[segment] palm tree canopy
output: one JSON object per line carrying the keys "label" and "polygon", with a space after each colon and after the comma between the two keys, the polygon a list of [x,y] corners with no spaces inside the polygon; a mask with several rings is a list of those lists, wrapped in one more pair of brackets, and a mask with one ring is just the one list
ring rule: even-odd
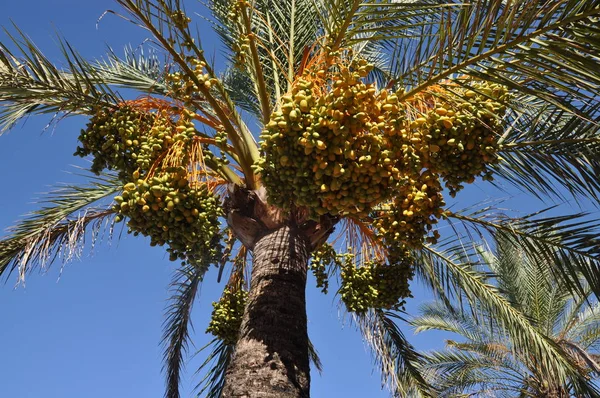
{"label": "palm tree canopy", "polygon": [[[522,351],[512,341],[512,325],[504,324],[487,311],[488,303],[476,301],[478,309],[474,311],[447,306],[440,302],[432,302],[421,306],[419,315],[410,321],[417,333],[433,330],[441,330],[455,334],[459,339],[446,341],[446,349],[427,353],[422,371],[440,392],[440,396],[458,396],[472,394],[513,397],[520,396],[554,396],[572,396],[569,384],[558,384],[556,376],[541,369],[541,358]],[[521,312],[539,335],[546,343],[557,347],[590,383],[592,389],[596,388],[593,383],[600,369],[598,351],[600,340],[600,322],[598,301],[592,297],[591,291],[586,295],[573,295],[563,282],[554,278],[549,264],[540,264],[538,259],[523,249],[516,249],[506,240],[501,238],[496,241],[495,251],[481,248],[479,252],[482,259],[481,269],[490,271],[489,282],[512,307]]]}
{"label": "palm tree canopy", "polygon": [[[514,348],[539,359],[542,368],[571,383],[576,392],[589,388],[565,354],[535,328],[511,303],[527,292],[508,298],[471,267],[475,253],[461,245],[461,239],[493,233],[512,247],[521,247],[573,293],[600,295],[598,222],[586,213],[552,216],[542,211],[519,217],[502,214],[494,206],[455,210],[445,208],[444,195],[455,196],[467,184],[507,183],[535,197],[599,201],[599,32],[600,2],[571,0],[450,2],[297,0],[209,1],[212,20],[225,48],[228,64],[223,71],[216,71],[181,0],[116,0],[120,8],[107,12],[144,28],[159,53],[120,58],[112,53],[102,61],[88,61],[61,39],[65,68],[56,67],[17,26],[7,32],[7,43],[0,43],[0,128],[4,132],[28,115],[86,115],[91,119],[81,134],[77,155],[92,157],[93,182],[54,192],[40,210],[28,216],[0,242],[0,275],[18,274],[20,279],[80,243],[86,227],[127,218],[129,232],[150,236],[152,245],[166,245],[171,259],[184,261],[174,280],[164,336],[168,396],[178,397],[178,383],[188,339],[189,313],[201,279],[211,264],[231,270],[223,299],[215,307],[214,317],[240,304],[249,254],[262,232],[289,224],[299,228],[320,260],[312,263],[316,273],[341,278],[340,298],[373,348],[385,380],[398,395],[407,381],[424,394],[431,394],[415,363],[419,359],[393,321],[410,291],[408,282],[414,275],[435,289],[444,301],[458,295],[488,303],[485,312],[508,328]],[[213,354],[220,359],[209,377],[209,394],[218,395],[232,348],[217,342]],[[347,253],[329,253],[323,244],[338,222],[351,247]],[[443,241],[434,227],[440,220],[452,223],[452,234]],[[552,309],[539,307],[534,314],[540,317]],[[100,200],[114,196],[114,203],[108,207]]]}

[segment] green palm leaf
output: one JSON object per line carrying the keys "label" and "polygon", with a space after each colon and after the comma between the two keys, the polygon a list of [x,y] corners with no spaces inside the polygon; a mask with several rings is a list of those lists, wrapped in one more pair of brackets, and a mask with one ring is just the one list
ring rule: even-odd
{"label": "green palm leaf", "polygon": [[167,377],[166,383],[167,387],[165,394],[165,398],[180,398],[179,384],[184,364],[184,358],[189,348],[191,321],[191,311],[201,282],[208,267],[201,267],[197,265],[188,265],[176,270],[171,286],[172,295],[169,300],[170,302],[167,308],[162,341],[164,346],[164,370]]}
{"label": "green palm leaf", "polygon": [[210,348],[211,350],[205,361],[200,366],[196,373],[205,372],[205,375],[195,388],[199,391],[197,397],[214,398],[219,398],[225,383],[225,372],[233,354],[235,346],[229,344],[225,344],[222,340],[216,338],[200,349],[198,353]]}
{"label": "green palm leaf", "polygon": [[[562,351],[554,342],[538,332],[524,315],[511,306],[509,302],[499,293],[493,285],[489,284],[483,276],[473,269],[471,264],[461,262],[459,257],[455,254],[428,246],[425,250],[421,259],[423,263],[436,263],[435,269],[443,269],[444,279],[449,280],[455,290],[464,292],[464,298],[471,304],[471,308],[476,309],[482,306],[510,336],[516,349],[524,354],[537,358],[542,368],[555,375],[561,380],[566,381],[568,377],[578,377],[575,369],[570,363]],[[438,279],[442,275],[435,275],[430,279]]]}
{"label": "green palm leaf", "polygon": [[[274,1],[264,0],[254,2],[252,10],[246,16],[256,38],[256,48],[240,49],[240,38],[248,34],[243,15],[239,14],[232,19],[230,2],[222,0],[213,0],[209,4],[215,18],[215,27],[228,51],[232,63],[236,65],[237,73],[245,76],[247,89],[259,103],[267,100],[269,108],[276,102],[290,89],[303,57],[305,50],[312,48],[319,34],[318,19],[318,15],[312,2],[301,0]],[[263,106],[261,111],[256,114],[258,119],[263,120],[267,107]],[[248,62],[240,63],[239,56],[248,57]],[[260,83],[261,78],[265,83],[262,89]],[[260,64],[260,70],[255,66]]]}
{"label": "green palm leaf", "polygon": [[135,51],[130,47],[126,47],[125,50],[124,58],[118,57],[112,49],[109,49],[108,58],[97,62],[96,64],[92,65],[97,74],[100,83],[111,85],[122,88],[130,89],[151,94],[164,95],[169,91],[168,86],[164,83],[163,67],[156,53],[151,50],[145,55],[142,47],[139,51]]}
{"label": "green palm leaf", "polygon": [[10,229],[9,235],[0,240],[0,275],[9,276],[13,271],[18,270],[20,280],[24,281],[25,275],[33,270],[36,266],[42,268],[54,261],[57,256],[62,255],[63,261],[67,262],[78,256],[80,247],[83,243],[86,230],[91,229],[93,242],[104,227],[112,227],[110,223],[104,222],[114,214],[110,208],[100,209],[91,206],[102,199],[121,190],[122,185],[114,175],[91,176],[91,183],[86,186],[69,186],[50,192],[45,199],[39,202],[43,205],[41,209],[29,214],[25,219]]}
{"label": "green palm leaf", "polygon": [[596,303],[592,304],[580,311],[565,325],[564,332],[564,338],[573,341],[579,341],[583,347],[592,347],[597,348],[599,344],[600,334],[600,304]]}
{"label": "green palm leaf", "polygon": [[[442,330],[457,334],[463,338],[462,342],[448,341],[446,350],[429,353],[423,367],[429,381],[439,388],[442,396],[454,396],[469,391],[480,394],[506,388],[506,395],[527,391],[534,396],[550,385],[571,387],[577,396],[599,396],[595,386],[589,382],[588,370],[595,371],[597,366],[593,352],[585,351],[590,348],[575,331],[591,331],[590,337],[597,332],[598,320],[595,316],[597,304],[586,309],[591,291],[588,286],[587,295],[573,296],[564,280],[555,278],[550,264],[529,250],[516,248],[511,240],[502,234],[496,234],[496,254],[479,246],[476,252],[484,262],[477,264],[465,262],[475,254],[458,252],[457,248],[443,251],[429,248],[430,254],[421,261],[444,263],[432,268],[439,272],[430,278],[444,278],[462,298],[458,307],[440,302],[428,304],[421,307],[419,316],[410,321],[417,331]],[[485,267],[493,272],[485,274],[475,269]]]}
{"label": "green palm leaf", "polygon": [[527,95],[517,101],[533,105],[530,110],[525,110],[514,117],[502,139],[501,162],[493,166],[494,172],[517,187],[539,198],[546,196],[564,197],[566,191],[577,197],[587,197],[598,201],[600,189],[597,177],[600,172],[599,154],[600,146],[600,137],[598,125],[599,106],[597,102],[589,106],[582,106],[583,113],[595,117],[590,120],[582,118],[567,111],[548,105],[538,104]]}
{"label": "green palm leaf", "polygon": [[428,330],[441,330],[458,334],[472,340],[477,340],[487,336],[475,321],[466,314],[459,310],[453,307],[449,307],[441,302],[432,302],[419,306],[419,317],[410,320],[410,325],[414,327],[416,334]]}
{"label": "green palm leaf", "polygon": [[0,102],[4,104],[0,109],[0,133],[5,132],[26,115],[43,113],[88,114],[97,106],[111,107],[119,102],[119,97],[102,82],[94,68],[64,41],[60,41],[61,51],[68,67],[64,70],[57,68],[36,46],[25,34],[15,27],[19,36],[13,36],[7,30],[6,33],[20,53],[16,55],[9,51],[7,45],[0,43]]}
{"label": "green palm leaf", "polygon": [[432,397],[436,394],[427,383],[420,370],[421,356],[417,353],[396,324],[396,320],[401,320],[400,316],[388,311],[372,310],[363,314],[354,314],[357,325],[364,338],[370,344],[374,357],[374,361],[381,368],[382,383],[387,386],[394,396],[405,396],[410,393],[423,397]]}
{"label": "green palm leaf", "polygon": [[598,221],[589,219],[587,214],[581,213],[552,217],[541,218],[539,215],[550,209],[517,218],[509,218],[500,214],[488,214],[485,210],[471,214],[460,212],[449,213],[448,218],[458,220],[468,229],[475,232],[481,236],[485,232],[494,234],[500,239],[504,239],[511,242],[514,248],[523,248],[529,253],[533,253],[535,259],[541,264],[547,263],[553,266],[555,277],[560,278],[570,287],[573,292],[577,291],[584,295],[586,292],[580,281],[579,275],[583,275],[589,286],[596,295],[600,296],[599,262],[600,258],[599,245],[597,238]]}
{"label": "green palm leaf", "polygon": [[[573,109],[568,100],[575,98],[585,100],[595,96],[593,87],[597,87],[598,77],[597,69],[589,70],[589,62],[594,63],[599,44],[593,23],[600,14],[599,2],[595,1],[564,0],[532,4],[525,1],[518,1],[508,5],[503,0],[494,0],[460,5],[449,10],[446,18],[441,18],[434,39],[430,41],[428,58],[418,60],[399,75],[399,80],[412,87],[407,93],[408,97],[446,79],[450,79],[462,74],[493,80],[505,84],[519,92],[528,92],[548,102],[558,104],[567,109]],[[573,42],[580,37],[588,38],[576,44]],[[556,91],[569,94],[562,97]]]}
{"label": "green palm leaf", "polygon": [[[427,354],[427,363],[424,368],[430,378],[441,390],[440,397],[450,397],[473,396],[469,394],[462,395],[463,391],[472,389],[482,396],[514,397],[521,390],[520,385],[522,381],[522,369],[501,357],[495,360],[477,352],[449,349]],[[500,365],[504,372],[497,372]]]}

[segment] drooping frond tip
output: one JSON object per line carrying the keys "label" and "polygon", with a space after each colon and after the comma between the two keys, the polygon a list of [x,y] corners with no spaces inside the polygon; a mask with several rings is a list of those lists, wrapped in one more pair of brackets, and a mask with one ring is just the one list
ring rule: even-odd
{"label": "drooping frond tip", "polygon": [[91,240],[93,248],[94,243],[103,231],[108,230],[108,237],[112,236],[114,210],[91,207],[96,202],[118,191],[120,187],[112,176],[97,178],[90,185],[81,187],[77,186],[68,186],[62,189],[52,192],[41,202],[47,204],[42,209],[34,212],[15,226],[10,229],[7,237],[0,241],[0,275],[7,273],[6,277],[16,269],[19,274],[19,281],[24,282],[26,274],[30,272],[36,267],[44,268],[59,256],[65,263],[76,258],[80,255],[83,244],[86,240]]}
{"label": "drooping frond tip", "polygon": [[188,265],[177,270],[171,283],[172,295],[166,310],[166,318],[163,324],[163,333],[162,342],[164,349],[164,361],[163,370],[166,375],[166,385],[165,398],[180,398],[179,386],[182,373],[184,369],[185,357],[189,349],[190,339],[190,331],[193,327],[191,321],[191,311],[204,275],[208,267]]}

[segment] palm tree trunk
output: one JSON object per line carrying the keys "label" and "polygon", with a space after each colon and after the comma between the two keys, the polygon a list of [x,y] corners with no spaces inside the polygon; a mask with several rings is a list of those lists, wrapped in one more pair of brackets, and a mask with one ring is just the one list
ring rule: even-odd
{"label": "palm tree trunk", "polygon": [[305,298],[307,265],[310,254],[310,244],[298,231],[287,226],[284,226],[260,236],[253,247],[254,256],[250,290],[239,337],[232,360],[227,370],[222,397],[227,398],[239,397],[252,398],[308,398],[310,381],[309,368],[307,324]]}

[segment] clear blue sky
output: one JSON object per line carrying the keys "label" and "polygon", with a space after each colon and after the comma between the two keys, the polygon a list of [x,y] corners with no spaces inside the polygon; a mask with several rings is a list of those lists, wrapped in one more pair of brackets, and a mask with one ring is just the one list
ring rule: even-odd
{"label": "clear blue sky", "polygon": [[[151,248],[146,240],[123,234],[122,239],[98,245],[92,255],[86,250],[79,261],[68,264],[60,275],[61,264],[54,264],[46,273],[30,275],[25,285],[14,288],[15,278],[0,286],[0,397],[29,398],[110,398],[162,397],[164,390],[160,342],[164,307],[168,295],[167,288],[174,267],[161,248]],[[75,182],[72,165],[86,166],[85,161],[72,156],[77,144],[78,133],[85,123],[83,117],[63,120],[55,130],[42,131],[48,118],[32,118],[0,138],[0,172],[2,188],[0,198],[0,230],[10,226],[20,216],[36,208],[33,200],[58,182]],[[107,43],[119,53],[125,44],[139,45],[146,37],[145,32],[109,14],[96,29],[96,22],[105,10],[118,6],[109,0],[80,1],[68,0],[20,0],[3,3],[0,24],[6,27],[13,21],[36,42],[47,55],[60,62],[54,34],[58,30],[85,57],[91,59],[103,56]],[[343,397],[348,398],[387,397],[389,392],[381,390],[379,374],[372,370],[369,351],[351,325],[342,326],[332,293],[323,297],[310,281],[308,293],[309,332],[324,364],[323,376],[313,371],[312,392],[314,397]],[[210,303],[218,298],[222,285],[216,285],[216,271],[207,275],[193,313],[195,332],[192,339],[197,347],[202,347],[210,338],[204,333],[212,307]],[[199,356],[189,361],[183,383],[183,397],[193,396],[193,388],[199,378],[193,374],[203,359]],[[403,328],[419,349],[439,348],[444,342],[441,334],[424,334],[414,337],[407,328]],[[473,203],[499,195],[498,191],[484,191],[472,187],[458,196]],[[203,44],[208,53],[219,54],[218,40],[203,24]],[[416,298],[409,303],[409,311],[431,296],[415,285],[413,290]],[[518,203],[532,209],[533,203],[519,195]]]}

